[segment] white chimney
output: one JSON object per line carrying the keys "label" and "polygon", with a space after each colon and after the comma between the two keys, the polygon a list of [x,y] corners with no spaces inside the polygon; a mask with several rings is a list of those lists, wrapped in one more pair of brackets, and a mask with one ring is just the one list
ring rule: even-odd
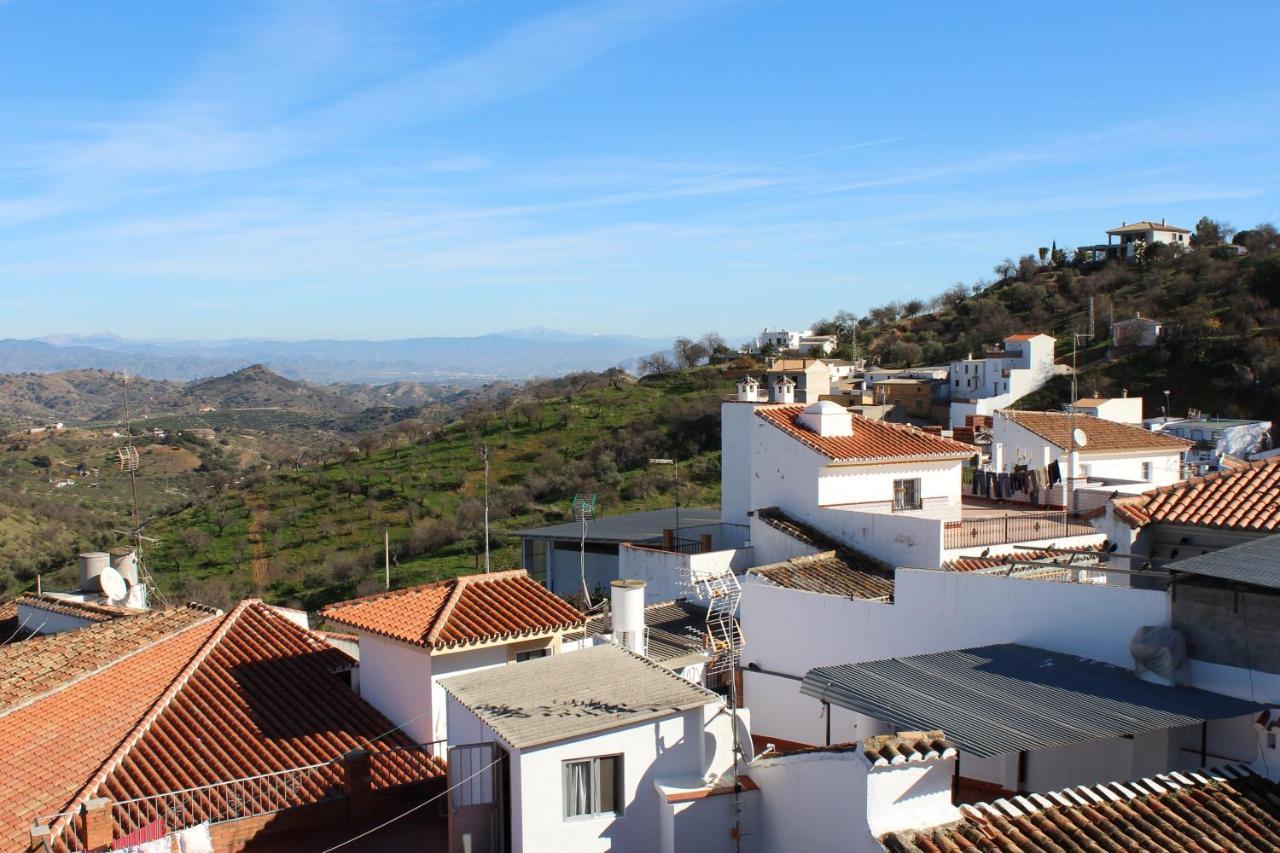
{"label": "white chimney", "polygon": [[645,581],[632,579],[611,580],[611,595],[610,618],[614,642],[641,656],[647,655],[645,631]]}
{"label": "white chimney", "polygon": [[802,411],[799,419],[802,425],[811,431],[825,437],[846,437],[853,436],[852,417],[846,409],[835,402],[827,400],[811,404]]}
{"label": "white chimney", "polygon": [[888,833],[947,824],[959,818],[959,812],[952,802],[952,789],[957,750],[946,741],[942,731],[917,732],[871,737],[863,741],[863,754],[870,765],[867,775],[867,823],[872,835],[878,838]]}
{"label": "white chimney", "polygon": [[100,587],[97,578],[104,570],[110,566],[110,558],[107,552],[87,552],[79,555],[77,559],[80,589],[89,591],[96,590]]}
{"label": "white chimney", "polygon": [[758,389],[759,385],[757,380],[751,376],[747,376],[737,382],[737,400],[747,402],[758,402]]}
{"label": "white chimney", "polygon": [[795,400],[795,392],[796,382],[785,375],[780,375],[774,379],[771,388],[771,402],[786,404],[794,404]]}

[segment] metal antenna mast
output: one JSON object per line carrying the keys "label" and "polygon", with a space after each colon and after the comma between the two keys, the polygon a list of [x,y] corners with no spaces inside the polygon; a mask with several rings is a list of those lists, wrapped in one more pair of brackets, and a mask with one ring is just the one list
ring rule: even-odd
{"label": "metal antenna mast", "polygon": [[484,464],[484,535],[485,541],[484,545],[485,551],[484,567],[487,574],[491,571],[490,552],[489,515],[489,450],[486,443],[482,448],[482,453]]}
{"label": "metal antenna mast", "polygon": [[[1067,476],[1064,482],[1064,502],[1068,519],[1073,509],[1073,479],[1075,475],[1076,463],[1076,402],[1078,398],[1078,385],[1077,354],[1078,344],[1081,339],[1092,340],[1094,336],[1092,324],[1088,332],[1072,331],[1072,358],[1071,401],[1069,407],[1069,426],[1068,469]],[[1090,304],[1090,319],[1092,322],[1092,298]]]}
{"label": "metal antenna mast", "polygon": [[581,526],[580,551],[580,575],[584,599],[585,609],[590,611],[591,603],[585,573],[585,542],[588,522],[593,520],[596,503],[596,494],[575,494],[572,503],[572,512],[574,519],[579,521]]}
{"label": "metal antenna mast", "polygon": [[146,587],[155,593],[164,605],[168,606],[168,601],[158,587],[145,565],[143,550],[143,526],[138,495],[137,472],[140,462],[140,457],[136,447],[132,445],[132,430],[129,406],[128,385],[128,374],[124,373],[122,382],[124,407],[123,416],[126,433],[126,446],[117,449],[117,456],[121,469],[129,472],[131,489],[133,522],[131,537],[134,541],[139,575]]}

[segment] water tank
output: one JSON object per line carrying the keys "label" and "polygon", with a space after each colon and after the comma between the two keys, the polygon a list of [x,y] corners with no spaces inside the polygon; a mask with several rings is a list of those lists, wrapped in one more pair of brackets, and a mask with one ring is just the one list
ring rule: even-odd
{"label": "water tank", "polygon": [[110,552],[110,566],[114,569],[132,586],[138,582],[138,574],[136,552],[131,548],[113,548]]}
{"label": "water tank", "polygon": [[645,581],[632,579],[611,580],[611,597],[610,616],[614,642],[619,643],[631,651],[642,656],[646,654],[645,631]]}
{"label": "water tank", "polygon": [[110,567],[110,555],[105,552],[88,552],[78,555],[79,585],[82,590],[97,590],[99,587],[97,579],[103,570]]}

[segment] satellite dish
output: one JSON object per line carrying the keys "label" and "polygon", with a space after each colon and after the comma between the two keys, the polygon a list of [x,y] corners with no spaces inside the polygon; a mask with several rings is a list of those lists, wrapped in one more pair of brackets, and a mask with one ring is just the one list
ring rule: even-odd
{"label": "satellite dish", "polygon": [[1087,437],[1084,431],[1080,428],[1076,428],[1073,433],[1073,438],[1075,446],[1084,447],[1087,445]]}
{"label": "satellite dish", "polygon": [[100,588],[111,604],[122,604],[127,600],[129,592],[127,583],[121,574],[115,569],[109,567],[104,569],[98,577]]}

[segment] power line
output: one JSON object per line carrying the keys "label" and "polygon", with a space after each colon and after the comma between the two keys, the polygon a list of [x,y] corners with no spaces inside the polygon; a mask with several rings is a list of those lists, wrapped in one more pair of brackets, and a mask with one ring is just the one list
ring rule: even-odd
{"label": "power line", "polygon": [[393,823],[426,806],[439,799],[458,787],[467,782],[501,762],[506,756],[501,756],[489,764],[425,801],[397,815],[381,824],[325,850],[323,853],[330,853],[381,830]]}

